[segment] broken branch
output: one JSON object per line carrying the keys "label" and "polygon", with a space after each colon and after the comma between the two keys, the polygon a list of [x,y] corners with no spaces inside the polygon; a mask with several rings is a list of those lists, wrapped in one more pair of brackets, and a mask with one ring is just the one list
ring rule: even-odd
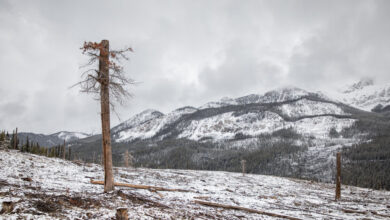
{"label": "broken branch", "polygon": [[232,209],[246,211],[252,213],[254,213],[264,215],[275,217],[288,219],[293,220],[301,220],[300,218],[292,217],[279,214],[262,211],[257,210],[243,207],[237,206],[227,205],[209,202],[205,201],[195,200],[194,202],[202,205],[214,207],[218,207],[228,209]]}
{"label": "broken branch", "polygon": [[[178,189],[171,189],[160,187],[144,185],[138,185],[125,183],[121,183],[115,182],[114,185],[116,186],[131,187],[129,188],[143,189],[153,191],[169,191],[186,192],[190,192],[190,190]],[[104,181],[99,181],[91,180],[91,183],[94,184],[104,185]]]}

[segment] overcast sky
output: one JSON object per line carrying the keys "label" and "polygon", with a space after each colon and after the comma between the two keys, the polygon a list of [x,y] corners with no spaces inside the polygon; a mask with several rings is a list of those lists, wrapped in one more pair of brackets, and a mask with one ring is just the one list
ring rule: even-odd
{"label": "overcast sky", "polygon": [[[134,52],[123,65],[128,76],[140,83],[128,89],[135,95],[123,106],[118,106],[117,110],[122,121],[145,109],[156,109],[165,113],[186,105],[199,106],[207,102],[225,97],[237,97],[254,93],[261,93],[286,85],[293,85],[310,91],[333,90],[368,76],[379,82],[390,82],[390,1],[311,1],[275,1],[200,0],[190,1],[58,1],[14,1],[0,0],[0,129],[12,130],[16,126],[23,131],[50,133],[63,130],[99,133],[100,127],[99,104],[91,96],[79,93],[78,88],[68,89],[78,81],[82,72],[79,67],[86,61],[79,49],[84,41],[97,41],[109,39],[111,48],[133,47]],[[112,127],[121,121],[116,117],[112,116]]]}

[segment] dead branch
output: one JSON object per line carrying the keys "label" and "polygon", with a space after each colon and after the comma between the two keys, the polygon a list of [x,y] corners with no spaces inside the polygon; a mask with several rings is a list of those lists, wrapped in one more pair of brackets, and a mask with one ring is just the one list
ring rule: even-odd
{"label": "dead branch", "polygon": [[[85,42],[81,48],[83,54],[87,55],[89,59],[86,64],[81,66],[82,68],[90,66],[97,62],[104,62],[110,72],[109,79],[105,79],[100,72],[93,68],[86,71],[82,74],[83,80],[70,87],[81,86],[81,92],[96,94],[96,99],[99,99],[100,87],[105,84],[108,84],[110,91],[110,100],[114,100],[118,103],[122,105],[126,99],[130,98],[131,94],[125,89],[125,85],[136,84],[132,79],[126,77],[123,72],[123,67],[119,64],[121,60],[128,60],[126,53],[134,51],[130,46],[120,50],[108,50],[103,47],[102,43],[90,42]],[[102,54],[108,55],[112,60],[107,59],[103,60]],[[114,108],[114,102],[110,101],[110,105],[113,110]]]}
{"label": "dead branch", "polygon": [[345,213],[351,213],[362,214],[367,215],[368,213],[372,213],[371,214],[383,217],[390,218],[390,216],[389,215],[385,215],[378,213],[375,211],[361,211],[357,210],[345,209],[341,209],[341,211],[343,211]]}
{"label": "dead branch", "polygon": [[157,207],[167,208],[170,209],[170,207],[164,204],[154,201],[150,199],[139,196],[135,194],[128,194],[121,192],[123,191],[119,191],[117,192],[118,196],[119,196],[126,199],[140,201],[147,203],[148,203]]}
{"label": "dead branch", "polygon": [[227,205],[209,202],[206,201],[194,200],[195,203],[207,206],[223,208],[228,209],[232,209],[246,211],[252,213],[254,213],[264,215],[275,217],[288,219],[293,220],[301,220],[300,218],[292,217],[279,214],[262,211],[257,210],[243,207],[237,206]]}
{"label": "dead branch", "polygon": [[[178,189],[171,189],[160,187],[144,185],[139,185],[124,183],[119,183],[115,182],[114,185],[116,186],[131,187],[129,188],[143,189],[153,191],[168,191],[185,192],[190,192],[190,190]],[[93,184],[104,185],[104,181],[101,181],[91,180],[91,184]]]}

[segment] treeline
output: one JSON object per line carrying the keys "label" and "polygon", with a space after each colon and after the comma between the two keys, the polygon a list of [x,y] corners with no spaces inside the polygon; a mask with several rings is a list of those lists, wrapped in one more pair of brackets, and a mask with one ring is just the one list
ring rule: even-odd
{"label": "treeline", "polygon": [[390,190],[390,125],[377,122],[378,123],[357,122],[354,127],[356,128],[361,127],[367,132],[367,141],[348,147],[343,147],[343,157],[342,182],[345,184],[378,189],[383,189]]}
{"label": "treeline", "polygon": [[36,142],[30,141],[28,135],[25,142],[23,143],[19,143],[21,142],[16,133],[14,131],[12,135],[11,134],[10,136],[8,132],[4,131],[0,132],[0,142],[9,141],[9,149],[19,150],[19,151],[43,156],[52,157],[65,158],[63,159],[71,160],[72,156],[71,152],[71,148],[68,148],[64,145],[60,145],[54,146],[49,148],[44,146],[40,146],[38,142]]}
{"label": "treeline", "polygon": [[[240,134],[236,139],[220,143],[194,141],[186,139],[168,139],[156,142],[143,140],[129,144],[127,143],[117,143],[113,142],[112,150],[114,166],[124,166],[123,160],[126,150],[129,151],[134,158],[134,166],[137,167],[177,169],[211,170],[241,172],[241,160],[246,160],[246,173],[266,174],[293,177],[301,177],[304,170],[304,163],[302,155],[308,147],[304,142],[303,137],[291,128],[276,131],[270,134],[264,134],[247,139],[248,137],[242,138]],[[72,147],[74,152],[76,152],[83,161],[90,162],[100,163],[101,147],[101,142],[94,142]]]}

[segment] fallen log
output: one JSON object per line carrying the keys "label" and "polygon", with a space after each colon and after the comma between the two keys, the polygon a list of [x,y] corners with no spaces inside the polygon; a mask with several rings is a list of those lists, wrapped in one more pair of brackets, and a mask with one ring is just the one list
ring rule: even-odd
{"label": "fallen log", "polygon": [[204,201],[196,200],[194,200],[194,202],[202,205],[214,207],[218,207],[228,209],[232,209],[246,211],[252,213],[254,213],[264,215],[281,218],[283,218],[291,220],[301,220],[300,218],[292,217],[279,214],[262,211],[248,208],[238,206],[228,205],[221,204]]}
{"label": "fallen log", "polygon": [[[172,189],[160,187],[144,185],[139,185],[124,183],[119,183],[115,182],[114,185],[116,186],[120,186],[133,188],[140,189],[144,189],[152,191],[168,191],[185,192],[190,192],[190,190],[178,189]],[[91,184],[93,184],[104,185],[104,181],[100,181],[92,180],[91,178]]]}

